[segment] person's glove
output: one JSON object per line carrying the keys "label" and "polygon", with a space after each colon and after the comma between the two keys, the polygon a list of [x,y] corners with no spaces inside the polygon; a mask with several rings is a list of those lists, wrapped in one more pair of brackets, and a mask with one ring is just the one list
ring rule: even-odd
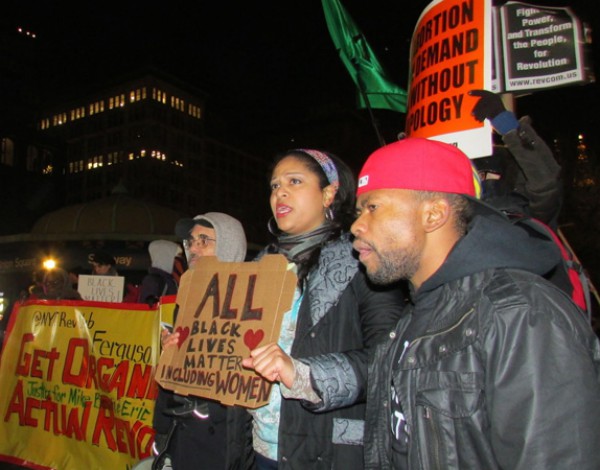
{"label": "person's glove", "polygon": [[500,97],[495,93],[485,90],[472,90],[467,93],[471,96],[478,97],[480,98],[474,107],[473,106],[472,114],[480,123],[487,119],[491,120],[506,110]]}
{"label": "person's glove", "polygon": [[472,90],[468,92],[470,96],[479,97],[478,101],[473,108],[472,113],[476,120],[482,122],[486,119],[490,120],[493,127],[499,134],[503,135],[514,129],[518,128],[518,122],[514,114],[506,109],[499,95],[486,90]]}

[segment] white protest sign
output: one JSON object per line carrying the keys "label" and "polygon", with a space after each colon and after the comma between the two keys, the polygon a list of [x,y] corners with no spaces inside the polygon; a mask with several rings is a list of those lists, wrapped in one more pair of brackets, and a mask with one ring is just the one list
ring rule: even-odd
{"label": "white protest sign", "polygon": [[78,290],[84,300],[89,300],[107,302],[122,302],[125,282],[125,278],[121,276],[79,275]]}

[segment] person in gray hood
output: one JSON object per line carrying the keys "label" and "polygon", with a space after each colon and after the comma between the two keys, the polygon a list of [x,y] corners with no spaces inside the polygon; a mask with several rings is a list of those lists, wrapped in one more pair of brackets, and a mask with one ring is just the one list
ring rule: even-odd
{"label": "person in gray hood", "polygon": [[[187,469],[208,468],[213,469],[226,468],[227,452],[228,408],[216,402],[199,398],[180,396],[160,388],[155,408],[153,425],[156,432],[155,443],[155,451],[158,455],[156,468],[171,468],[164,465],[170,461],[173,469],[183,470]],[[205,256],[216,256],[221,262],[243,262],[246,256],[247,244],[245,233],[241,223],[236,219],[226,214],[218,212],[210,212],[191,218],[181,219],[175,225],[175,234],[182,239],[189,269],[196,269],[197,260]],[[163,330],[162,347],[170,347],[177,344],[178,333],[171,334]]]}
{"label": "person in gray hood", "polygon": [[189,267],[193,267],[196,261],[203,256],[215,256],[222,262],[241,262],[245,259],[247,247],[246,237],[241,223],[236,219],[226,214],[218,212],[209,212],[190,219],[181,219],[176,223],[175,232],[177,236],[183,240]]}
{"label": "person in gray hood", "polygon": [[172,274],[175,257],[180,249],[180,247],[177,243],[167,240],[154,240],[148,245],[148,250],[151,260],[151,266],[148,270],[148,274],[142,279],[138,301],[142,303],[156,303],[162,295],[173,295],[177,293],[178,286]]}

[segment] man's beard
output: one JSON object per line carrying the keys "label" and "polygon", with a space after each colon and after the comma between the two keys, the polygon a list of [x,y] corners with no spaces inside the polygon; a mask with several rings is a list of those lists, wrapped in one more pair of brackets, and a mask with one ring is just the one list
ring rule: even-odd
{"label": "man's beard", "polygon": [[373,283],[383,285],[390,284],[401,279],[410,279],[416,272],[420,263],[421,258],[420,253],[415,250],[406,249],[382,253],[372,247],[380,263],[376,271],[371,271],[367,268],[367,274],[369,278]]}

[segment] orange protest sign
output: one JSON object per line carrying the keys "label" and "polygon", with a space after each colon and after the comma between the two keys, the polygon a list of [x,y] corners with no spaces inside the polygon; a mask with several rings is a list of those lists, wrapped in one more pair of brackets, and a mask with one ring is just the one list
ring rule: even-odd
{"label": "orange protest sign", "polygon": [[409,98],[405,132],[412,137],[432,138],[457,145],[471,158],[491,154],[491,132],[470,115],[476,99],[468,95],[469,90],[491,88],[491,6],[489,0],[436,0],[425,9],[416,26],[411,45],[410,65]]}
{"label": "orange protest sign", "polygon": [[184,395],[192,395],[213,399],[228,405],[237,404],[252,408],[262,406],[268,402],[271,385],[253,371],[242,368],[241,361],[257,346],[278,340],[283,314],[290,309],[297,280],[295,273],[288,270],[288,263],[282,255],[266,255],[258,262],[234,263],[222,263],[213,257],[202,258],[195,267],[182,276],[177,301],[179,308],[175,329],[180,335],[177,347],[167,348],[162,353],[155,378],[163,387]]}
{"label": "orange protest sign", "polygon": [[150,454],[153,440],[152,417],[157,388],[153,376],[158,354],[159,315],[157,310],[144,305],[128,304],[125,310],[121,304],[79,301],[32,301],[24,304],[12,314],[9,335],[4,345],[0,365],[0,419],[0,459],[38,468],[52,468],[64,470],[78,470],[84,468],[127,468]]}

